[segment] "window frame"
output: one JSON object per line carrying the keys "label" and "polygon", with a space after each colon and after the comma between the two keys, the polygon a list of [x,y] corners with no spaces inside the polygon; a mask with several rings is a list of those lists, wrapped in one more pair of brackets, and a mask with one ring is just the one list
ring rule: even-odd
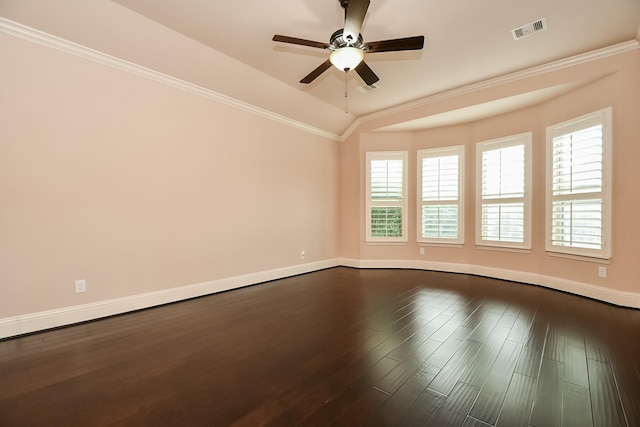
{"label": "window frame", "polygon": [[[408,202],[407,193],[407,179],[408,173],[407,169],[408,163],[408,151],[372,151],[366,153],[366,166],[365,171],[366,189],[365,193],[366,239],[366,243],[394,244],[407,243],[408,239],[407,227],[408,221],[408,211],[407,206]],[[371,162],[375,160],[402,160],[402,201],[372,201],[371,194]],[[400,207],[402,222],[401,229],[402,235],[398,237],[382,237],[372,236],[371,222],[371,209],[375,207]]]}
{"label": "window frame", "polygon": [[[475,242],[478,247],[494,248],[500,250],[531,251],[532,209],[532,132],[526,132],[505,137],[483,141],[476,143],[476,219]],[[507,198],[484,199],[482,194],[483,176],[483,152],[510,147],[523,145],[524,149],[524,178],[523,197]],[[513,203],[521,201],[524,205],[523,216],[523,242],[517,242],[494,240],[487,240],[482,238],[483,210],[483,203],[485,201],[505,200],[501,203]]]}
{"label": "window frame", "polygon": [[[546,200],[545,221],[545,251],[552,255],[561,255],[595,258],[607,260],[611,258],[612,218],[612,147],[613,143],[612,136],[612,108],[609,107],[546,127],[546,187],[545,196]],[[600,192],[586,192],[576,193],[577,197],[571,198],[566,195],[560,196],[553,196],[553,139],[558,136],[565,135],[589,128],[596,125],[602,125],[602,187]],[[593,199],[602,199],[601,236],[602,245],[600,249],[594,249],[566,246],[554,245],[552,237],[553,231],[553,202],[557,200],[572,201],[589,199],[588,195],[597,195],[601,197],[589,197]]]}
{"label": "window frame", "polygon": [[[417,150],[417,227],[416,234],[418,243],[433,244],[438,244],[463,245],[465,238],[465,229],[464,200],[465,158],[464,160],[465,148],[464,144],[453,146]],[[422,193],[423,191],[423,159],[448,157],[458,155],[458,192],[456,200],[446,200],[424,201]],[[456,239],[443,237],[424,237],[422,232],[423,226],[423,221],[422,210],[425,205],[439,206],[440,205],[453,205],[454,203],[458,209],[458,236]]]}

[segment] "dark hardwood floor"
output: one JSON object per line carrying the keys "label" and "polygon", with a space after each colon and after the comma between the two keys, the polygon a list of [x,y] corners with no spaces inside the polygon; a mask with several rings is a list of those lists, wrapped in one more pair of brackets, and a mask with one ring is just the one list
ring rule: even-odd
{"label": "dark hardwood floor", "polygon": [[105,425],[156,426],[290,426],[518,426],[640,426],[640,311],[622,308],[543,288],[473,276],[409,270],[365,270],[336,268],[56,330],[0,341],[0,426],[101,426]]}

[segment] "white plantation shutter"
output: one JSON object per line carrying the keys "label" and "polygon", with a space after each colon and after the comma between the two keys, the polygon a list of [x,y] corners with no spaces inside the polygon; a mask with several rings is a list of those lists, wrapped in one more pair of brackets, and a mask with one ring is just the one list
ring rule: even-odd
{"label": "white plantation shutter", "polygon": [[400,242],[406,241],[406,170],[407,152],[369,152],[367,156],[367,241]]}
{"label": "white plantation shutter", "polygon": [[524,197],[524,185],[525,155],[524,144],[488,150],[482,153],[482,193],[483,199],[497,199],[520,198]]}
{"label": "white plantation shutter", "polygon": [[375,200],[398,201],[403,199],[403,160],[390,159],[388,160],[371,160],[371,199]]}
{"label": "white plantation shutter", "polygon": [[548,168],[547,187],[547,250],[572,254],[602,257],[606,258],[610,256],[609,247],[606,243],[609,238],[608,214],[610,197],[606,182],[610,173],[608,169],[610,137],[608,133],[610,118],[610,108],[547,128]]}
{"label": "white plantation shutter", "polygon": [[464,242],[464,236],[462,226],[463,222],[462,197],[462,179],[464,146],[424,150],[418,151],[418,181],[419,201],[418,224],[418,241],[422,242],[445,243],[455,243],[460,244]]}
{"label": "white plantation shutter", "polygon": [[477,147],[478,169],[478,208],[476,243],[480,245],[500,246],[530,249],[530,194],[528,190],[531,171],[530,147],[531,141],[531,134],[527,133],[506,138],[479,143]]}
{"label": "white plantation shutter", "polygon": [[524,144],[484,151],[482,155],[482,239],[486,240],[516,242],[523,243],[524,241]]}

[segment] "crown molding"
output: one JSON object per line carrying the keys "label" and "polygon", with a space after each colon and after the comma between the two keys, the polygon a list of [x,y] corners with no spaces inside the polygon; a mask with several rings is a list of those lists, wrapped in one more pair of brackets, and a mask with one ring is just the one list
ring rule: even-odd
{"label": "crown molding", "polygon": [[343,142],[362,125],[371,121],[468,94],[551,72],[640,49],[640,38],[578,55],[464,86],[358,117],[341,135],[335,134],[256,106],[247,103],[214,91],[151,69],[61,38],[10,20],[0,17],[0,31],[47,47],[116,69],[223,104],[333,141]]}
{"label": "crown molding", "polygon": [[122,71],[186,92],[253,114],[260,116],[285,125],[334,141],[341,141],[340,136],[292,119],[265,109],[258,107],[217,92],[151,69],[67,40],[1,17],[0,18],[0,31],[13,36],[21,38],[40,45]]}
{"label": "crown molding", "polygon": [[432,95],[427,97],[358,117],[341,136],[342,141],[346,140],[356,129],[367,122],[404,112],[472,93],[488,89],[552,72],[583,64],[640,49],[640,28],[639,30],[639,39],[629,41],[551,62],[468,85]]}

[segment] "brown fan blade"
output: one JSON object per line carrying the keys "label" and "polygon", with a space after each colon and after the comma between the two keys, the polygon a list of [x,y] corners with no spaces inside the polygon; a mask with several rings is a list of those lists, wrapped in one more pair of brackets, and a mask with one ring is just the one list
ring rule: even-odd
{"label": "brown fan blade", "polygon": [[364,80],[366,84],[370,86],[376,83],[380,79],[367,64],[363,60],[355,69],[359,76]]}
{"label": "brown fan blade", "polygon": [[345,16],[345,23],[343,33],[344,40],[348,43],[353,43],[357,41],[360,34],[362,25],[371,0],[348,0],[348,3]]}
{"label": "brown fan blade", "polygon": [[292,37],[280,35],[273,35],[273,41],[305,46],[324,49],[328,49],[332,46],[326,43],[325,43],[303,39]]}
{"label": "brown fan blade", "polygon": [[424,44],[424,35],[404,38],[370,42],[364,45],[362,49],[369,53],[394,51],[415,50],[419,50],[423,48]]}
{"label": "brown fan blade", "polygon": [[301,80],[300,83],[307,84],[311,83],[313,81],[325,71],[331,67],[332,65],[331,63],[328,59],[310,73]]}

